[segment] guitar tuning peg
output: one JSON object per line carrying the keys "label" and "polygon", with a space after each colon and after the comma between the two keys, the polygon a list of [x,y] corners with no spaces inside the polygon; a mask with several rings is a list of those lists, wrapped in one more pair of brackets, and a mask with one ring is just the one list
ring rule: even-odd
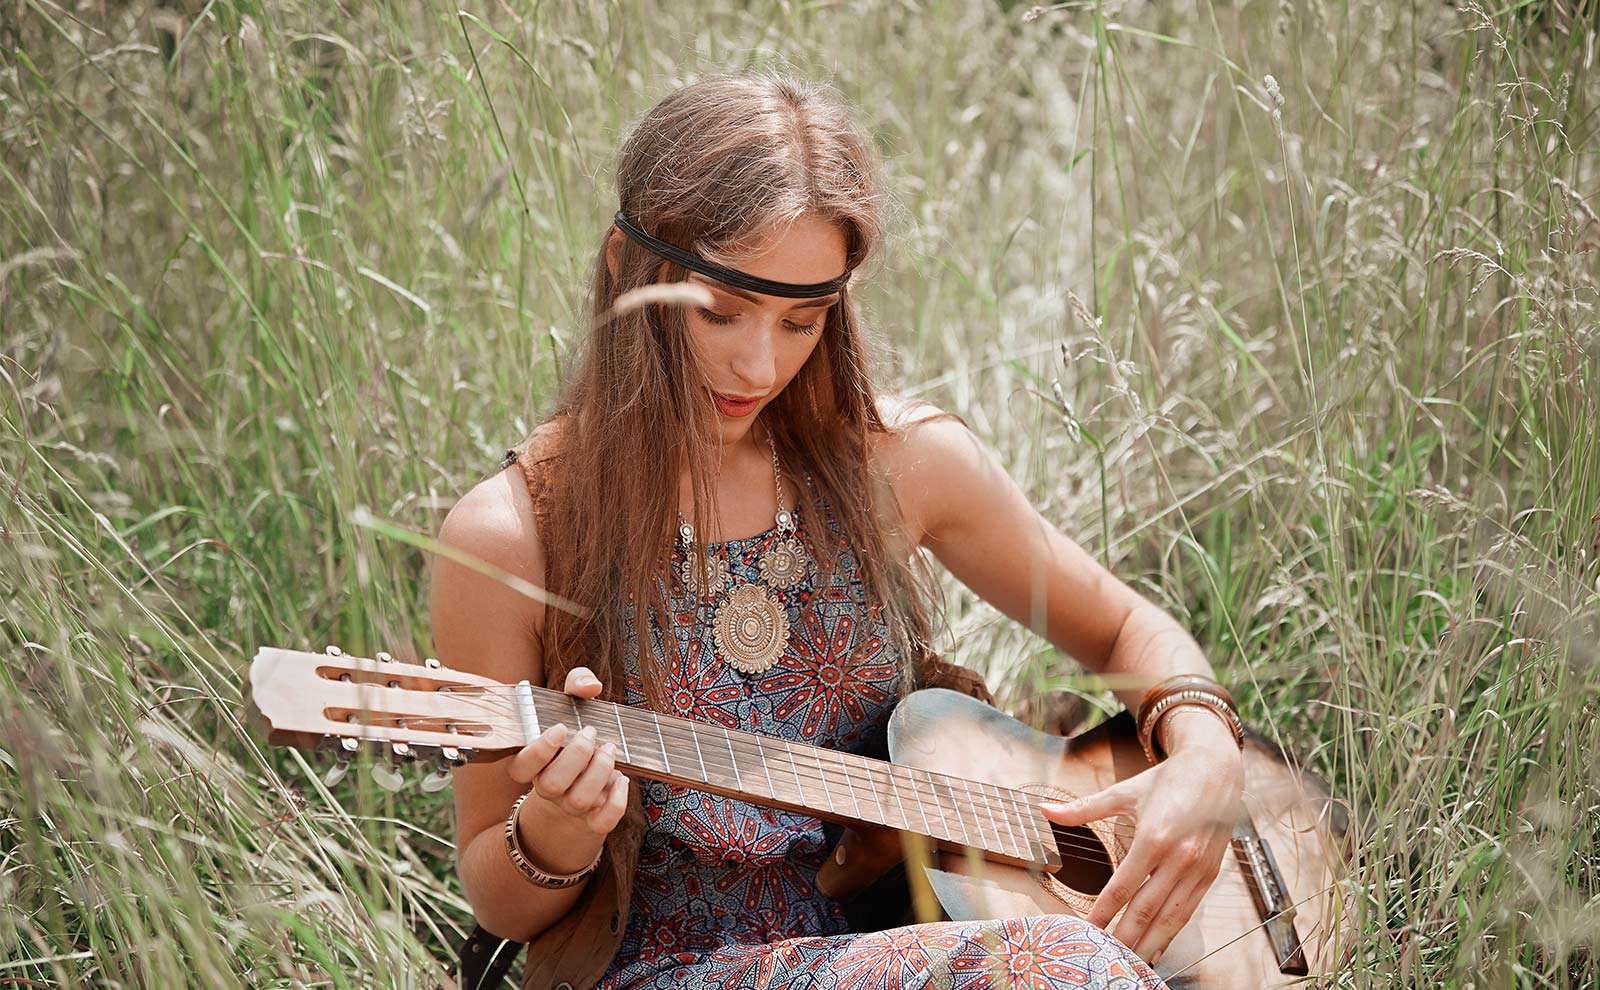
{"label": "guitar tuning peg", "polygon": [[375,659],[380,662],[386,663],[394,661],[392,655],[384,651],[380,651],[375,654]]}
{"label": "guitar tuning peg", "polygon": [[425,667],[436,669],[441,667],[441,663],[437,658],[429,657],[424,659],[423,663]]}
{"label": "guitar tuning peg", "polygon": [[326,655],[338,657],[343,655],[342,649],[336,645],[331,644],[326,646],[324,651]]}
{"label": "guitar tuning peg", "polygon": [[444,746],[439,749],[438,758],[442,765],[446,767],[463,765],[468,762],[457,747]]}
{"label": "guitar tuning peg", "polygon": [[339,739],[339,747],[345,755],[340,758],[347,760],[360,749],[360,740],[354,737],[346,736]]}
{"label": "guitar tuning peg", "polygon": [[374,762],[370,769],[371,778],[381,788],[392,793],[400,790],[404,787],[405,781],[404,775],[380,762]]}
{"label": "guitar tuning peg", "polygon": [[415,760],[416,756],[413,752],[409,744],[405,742],[394,742],[390,744],[391,758],[392,761],[404,761],[409,762]]}
{"label": "guitar tuning peg", "polygon": [[453,777],[448,768],[440,767],[423,778],[420,783],[421,789],[427,793],[435,793],[451,785]]}
{"label": "guitar tuning peg", "polygon": [[347,774],[351,765],[350,760],[336,760],[322,776],[322,781],[324,785],[331,788],[339,783]]}
{"label": "guitar tuning peg", "polygon": [[323,747],[332,752],[335,757],[335,761],[323,775],[322,780],[325,786],[331,787],[337,784],[348,773],[351,763],[351,755],[349,750],[341,744],[350,740],[325,735]]}

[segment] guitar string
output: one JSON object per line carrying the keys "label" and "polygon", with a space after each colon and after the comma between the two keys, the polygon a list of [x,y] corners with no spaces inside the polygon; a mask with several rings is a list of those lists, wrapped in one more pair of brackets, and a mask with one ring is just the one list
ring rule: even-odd
{"label": "guitar string", "polygon": [[[1023,796],[1026,792],[985,781],[969,781],[960,777],[869,758],[823,747],[812,748],[823,749],[838,761],[837,765],[847,779],[847,785],[859,784],[867,788],[868,794],[874,794],[881,811],[885,805],[876,795],[877,782],[872,776],[875,771],[874,764],[881,764],[890,775],[896,770],[903,772],[920,772],[932,778],[939,778],[954,797],[957,787],[966,792],[967,796],[987,810],[992,812],[995,800],[1000,801],[1001,823],[1016,837],[1016,825],[1021,824],[1027,833],[1027,825],[1032,824],[1036,829],[1049,827],[1050,823],[1045,819],[1034,802]],[[713,728],[714,723],[702,722],[663,715],[653,712],[643,712],[628,706],[605,701],[598,704],[612,706],[615,712],[633,723],[634,727],[648,735],[647,728],[661,727],[662,731],[674,733],[674,741],[686,752],[688,747],[683,744],[686,736],[692,740],[697,733]],[[741,744],[745,755],[762,759],[765,755],[764,745],[785,744],[791,774],[797,772],[814,783],[826,783],[829,778],[811,771],[794,760],[792,751],[788,750],[789,741],[780,737],[760,735],[758,739],[735,738],[731,733],[739,733],[743,736],[757,735],[740,730],[717,726],[729,733],[729,741]],[[536,712],[542,700],[546,705],[559,704],[570,709],[581,727],[582,719],[572,707],[573,696],[545,689],[533,689],[546,692],[545,698],[535,694]],[[738,763],[718,763],[714,766],[725,777],[738,777]],[[939,810],[942,806],[929,803],[925,798],[914,794],[913,798],[920,815],[925,815],[929,807]],[[1107,827],[1124,840],[1129,839],[1134,833],[1134,829],[1107,823]],[[550,711],[540,713],[542,721],[567,721],[563,713],[555,713],[557,718],[549,719]],[[508,705],[491,705],[492,709],[503,715],[511,715]],[[521,728],[521,723],[520,718],[496,726],[506,728]],[[1086,849],[1099,848],[1096,844],[1079,840],[1079,847]],[[708,770],[713,768],[705,764],[703,746],[696,758]],[[894,794],[896,801],[904,803],[904,795],[897,786]],[[594,723],[597,729],[612,730],[601,721]],[[492,698],[501,688],[492,692],[484,689],[484,694]],[[452,691],[448,693],[466,696],[475,696],[461,691]],[[992,796],[982,790],[983,785],[995,791]],[[852,765],[851,760],[862,761],[865,765]],[[1031,835],[1027,838],[1042,839],[1043,835]],[[972,784],[981,785],[978,790],[973,790]],[[932,825],[932,818],[927,818],[926,824]],[[831,809],[837,811],[837,806],[830,803]],[[964,825],[958,813],[957,822]],[[940,813],[941,821],[949,821]],[[762,740],[773,740],[769,744]],[[718,755],[715,748],[712,755]]]}
{"label": "guitar string", "polygon": [[[637,734],[633,749],[640,750],[637,740],[648,742],[653,729],[660,736],[661,750],[650,744],[650,759],[662,752],[663,769],[675,775],[692,776],[686,740],[696,746],[694,762],[700,765],[702,778],[714,773],[725,782],[731,779],[739,790],[747,790],[740,777],[750,769],[739,764],[739,755],[756,760],[774,797],[782,797],[777,783],[793,775],[801,804],[819,805],[807,795],[806,782],[826,796],[829,811],[847,815],[852,807],[860,818],[867,819],[858,791],[865,791],[882,819],[890,817],[890,810],[899,805],[907,827],[914,830],[915,822],[905,810],[906,792],[890,778],[894,801],[885,800],[871,765],[852,765],[851,760],[867,760],[859,755],[803,744],[811,749],[826,752],[837,773],[844,778],[851,798],[850,808],[827,785],[831,777],[799,762],[789,740],[773,736],[748,737],[752,734],[711,723],[665,717],[602,701],[612,709],[612,722],[627,722]],[[993,837],[1002,847],[990,851],[1032,859],[1035,854],[1029,843],[1043,844],[1046,838],[1041,829],[1049,823],[1035,820],[1031,808],[1024,812],[1016,801],[1007,802],[1006,788],[986,782],[968,782],[959,778],[877,760],[883,766],[878,772],[887,777],[896,772],[919,772],[941,778],[952,798],[958,797],[956,783],[974,805],[983,807],[993,823]],[[968,820],[957,811],[952,814],[913,791],[911,801],[929,834],[986,848],[982,842],[974,842]],[[608,736],[615,731],[604,717],[584,719],[571,704],[571,696],[551,692],[555,697],[537,699],[536,709],[542,722],[587,722]],[[723,728],[726,742],[700,746],[696,737]],[[975,815],[971,817],[981,839],[989,838]],[[973,784],[987,785],[994,794],[972,789]],[[719,750],[727,748],[730,761],[722,762]],[[499,727],[521,729],[520,720]],[[1008,835],[1015,849],[1003,848]],[[784,760],[778,760],[778,745],[783,746]],[[1000,801],[999,816],[993,815],[996,800]],[[672,759],[673,751],[679,755],[675,769]],[[1081,843],[1085,850],[1096,848],[1090,843]],[[642,765],[639,761],[625,758],[624,762]],[[558,705],[567,711],[551,711]]]}
{"label": "guitar string", "polygon": [[[826,752],[852,792],[853,801],[858,804],[860,799],[853,796],[854,785],[864,785],[883,811],[883,802],[876,794],[878,782],[873,776],[877,771],[891,776],[895,770],[914,775],[917,771],[929,776],[929,784],[942,783],[954,798],[958,788],[987,813],[996,810],[994,804],[997,799],[1003,820],[998,823],[1015,838],[1019,824],[1027,834],[1028,823],[1039,824],[1034,818],[1036,809],[1012,789],[985,781],[971,781],[950,775],[867,758],[859,755],[807,744],[800,744],[809,748]],[[765,766],[770,747],[783,746],[789,773],[819,783],[826,783],[829,778],[825,773],[818,773],[796,760],[791,741],[781,737],[750,733],[717,725],[725,730],[732,763],[722,763],[716,747],[711,752],[720,759],[714,767],[725,777],[738,774],[737,753],[732,747],[738,743],[746,756],[753,756],[763,761],[763,771],[770,776],[771,768],[784,765],[774,759],[771,766]],[[623,717],[642,733],[642,737],[648,742],[649,728],[657,728],[662,735],[661,744],[666,747],[665,732],[671,732],[678,747],[686,754],[688,747],[683,745],[685,737],[692,738],[708,729],[714,732],[714,723],[683,719],[652,712],[642,712],[630,706],[601,702],[613,709],[613,722]],[[568,712],[547,710],[553,705],[570,711],[571,719],[582,725],[584,719],[573,704],[571,696],[551,691],[544,699],[547,711],[539,713],[542,721],[568,721]],[[949,829],[949,819],[943,815],[940,806],[917,796],[919,814],[926,818],[925,824],[933,824],[925,815],[930,806],[940,813],[940,821]],[[697,747],[696,759],[707,772],[712,769],[705,757],[704,747]],[[588,720],[599,730],[610,731],[610,727],[592,717]],[[829,810],[840,811],[838,804],[829,793]],[[671,773],[670,752],[663,752],[666,768]],[[965,829],[965,823],[957,812],[956,824]],[[904,796],[896,786],[896,800],[903,802]],[[982,790],[985,785],[993,791],[992,795]],[[805,798],[803,788],[797,788]]]}
{"label": "guitar string", "polygon": [[[811,746],[829,753],[844,776],[852,794],[852,803],[859,806],[859,798],[854,795],[856,783],[862,785],[878,807],[881,816],[885,817],[886,804],[877,792],[878,781],[873,778],[873,764],[882,764],[886,773],[900,772],[921,773],[929,777],[929,783],[942,782],[952,797],[962,790],[976,807],[982,807],[995,824],[997,833],[1008,833],[1012,840],[1018,840],[1017,826],[1022,825],[1023,839],[1037,841],[1045,838],[1042,830],[1050,826],[1035,804],[1021,795],[1027,793],[986,781],[973,781],[947,774],[876,760],[842,751]],[[705,759],[702,746],[696,758],[707,772],[714,769],[726,777],[738,778],[737,753],[730,748],[736,743],[743,747],[744,755],[762,759],[765,773],[770,776],[771,767],[766,766],[764,745],[784,744],[789,766],[788,772],[817,784],[826,784],[829,778],[811,770],[795,760],[790,741],[780,737],[763,735],[754,740],[735,737],[734,732],[746,737],[751,733],[727,730],[732,763],[711,763]],[[663,734],[661,742],[665,745],[665,733],[670,733],[681,748],[680,765],[688,748],[684,743],[686,737],[692,742],[696,733],[712,728],[714,723],[680,719],[609,702],[596,702],[611,707],[617,716],[627,719],[646,737],[649,729],[659,729]],[[501,697],[515,690],[510,688],[491,689],[472,686],[465,689],[452,689],[444,692],[463,699],[487,699],[486,709],[501,716],[513,715],[514,701]],[[939,822],[948,830],[951,842],[961,839],[972,845],[966,823],[957,810],[954,821],[966,834],[957,836],[940,804],[932,804],[920,795],[914,794],[913,801],[926,827],[931,828],[936,817],[927,813],[931,806]],[[548,689],[535,688],[535,706],[558,704],[568,709],[581,726],[582,720],[573,706],[574,697]],[[1107,827],[1121,839],[1130,839],[1135,829],[1107,823]],[[904,795],[897,786],[894,796],[908,825],[913,824],[903,808]],[[521,729],[521,718],[497,722],[494,727]],[[1077,840],[1072,845],[1083,850],[1100,850],[1099,844]],[[545,711],[541,720],[565,721],[564,713]],[[829,807],[836,813],[843,813],[829,793]],[[1025,842],[1018,842],[1018,851],[1031,854],[1032,850],[1024,848]],[[671,773],[670,753],[666,753],[666,769]],[[1051,831],[1050,837],[1058,847],[1063,844]],[[610,731],[610,727],[597,722],[596,729]],[[805,803],[804,786],[797,786],[797,790]],[[1000,816],[997,820],[993,814],[998,799]],[[862,761],[866,766],[852,765],[852,760]],[[1009,850],[999,849],[994,851],[1009,855]],[[982,789],[986,786],[994,791],[992,795]]]}
{"label": "guitar string", "polygon": [[[652,712],[640,712],[626,705],[621,705],[610,702],[597,702],[598,704],[611,706],[616,715],[628,718],[637,729],[643,724],[651,724],[668,732],[687,733],[692,737],[697,728],[712,728],[713,724],[665,716]],[[1064,840],[1053,833],[1049,836],[1064,859],[1075,859],[1085,862],[1103,863],[1107,860],[1104,846],[1098,843],[1072,839]],[[1010,796],[1013,800],[1010,808],[1017,811],[1038,826],[1048,827],[1050,823],[1039,813],[1035,817],[1036,807],[1015,796],[1024,792],[983,781],[972,781],[971,783],[985,784],[995,790],[997,796]],[[1254,903],[1248,892],[1241,894],[1237,892],[1217,892],[1206,897],[1205,902],[1221,906],[1243,902]],[[536,692],[542,691],[550,697],[541,698],[535,694],[536,711],[541,700],[547,707],[558,704],[570,705],[572,701],[592,699],[581,699],[548,689],[532,689]],[[901,771],[917,771],[961,784],[968,784],[965,779],[933,771],[880,761],[873,761],[883,763],[885,767]],[[789,772],[803,776],[814,784],[827,784],[828,778],[809,771],[800,775],[801,765],[793,761],[792,751],[785,754],[791,756]],[[465,700],[492,695],[488,689],[464,690],[452,690],[444,692]],[[995,850],[966,838],[956,836],[952,831],[947,837],[951,842],[960,841],[966,845],[1006,855],[1012,854],[1003,849]],[[738,778],[737,762],[728,764],[717,764],[716,769],[726,777]],[[751,735],[741,730],[726,730],[732,756],[731,743],[738,742],[759,746],[759,741],[755,742],[735,738],[734,734]],[[512,720],[499,720],[492,727],[521,730],[522,724],[520,718]],[[867,760],[871,758],[814,746],[810,748],[825,750],[832,755]],[[878,807],[881,817],[887,817],[886,810],[890,806],[874,793],[873,801]],[[908,816],[904,815],[902,806],[902,817],[907,818],[907,830],[937,838],[928,831],[920,831],[912,827]],[[1133,834],[1134,829],[1116,829],[1119,838],[1127,839]],[[492,702],[487,707],[498,714],[506,714],[502,705]],[[913,795],[913,800],[919,803],[919,812],[925,812],[928,805],[921,797]],[[761,739],[788,744],[790,742],[780,737],[762,736]],[[982,790],[974,792],[967,786],[967,794],[972,797],[984,797]],[[807,803],[804,788],[797,785],[796,789],[802,799],[801,803]],[[933,820],[923,815],[925,828],[931,828]],[[1244,865],[1239,863],[1240,883],[1244,882]],[[753,752],[747,748],[744,754],[762,757],[760,750]],[[949,830],[948,819],[940,812],[940,820]],[[837,813],[841,813],[834,802],[829,799],[830,808]],[[1078,853],[1088,853],[1093,855],[1066,856],[1067,851]],[[1015,839],[1015,830],[1008,820],[1007,828]],[[1224,857],[1233,853],[1231,840]],[[602,727],[599,723],[594,723],[598,734]],[[702,761],[701,766],[708,770],[713,769]],[[902,798],[896,793],[896,803],[902,802]],[[1041,839],[1044,835],[1035,835],[1030,838]],[[1032,856],[1031,850],[1019,850]],[[869,775],[868,784],[875,784]],[[674,724],[688,721],[687,725]],[[941,806],[933,805],[936,810]],[[951,795],[956,796],[952,788]],[[668,772],[673,772],[668,765]],[[856,777],[857,782],[862,778]]]}

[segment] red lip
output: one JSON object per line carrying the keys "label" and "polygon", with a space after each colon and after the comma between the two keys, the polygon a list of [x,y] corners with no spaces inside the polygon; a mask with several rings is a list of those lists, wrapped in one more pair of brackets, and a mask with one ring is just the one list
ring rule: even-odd
{"label": "red lip", "polygon": [[724,416],[736,419],[740,419],[753,414],[758,404],[758,399],[734,400],[719,393],[713,392],[714,402],[720,413]]}
{"label": "red lip", "polygon": [[732,403],[741,404],[758,401],[762,396],[743,397],[719,392],[712,393]]}

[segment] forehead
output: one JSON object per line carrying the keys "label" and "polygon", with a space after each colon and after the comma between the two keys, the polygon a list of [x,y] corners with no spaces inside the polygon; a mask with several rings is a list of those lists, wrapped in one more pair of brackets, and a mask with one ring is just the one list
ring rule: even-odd
{"label": "forehead", "polygon": [[[810,216],[803,216],[793,222],[769,231],[757,240],[755,247],[743,254],[717,257],[712,259],[750,275],[774,281],[802,284],[826,282],[839,277],[845,270],[846,244],[843,232],[835,225]],[[745,296],[720,282],[692,272],[690,279],[731,295]],[[751,293],[764,303],[793,306],[806,301]]]}

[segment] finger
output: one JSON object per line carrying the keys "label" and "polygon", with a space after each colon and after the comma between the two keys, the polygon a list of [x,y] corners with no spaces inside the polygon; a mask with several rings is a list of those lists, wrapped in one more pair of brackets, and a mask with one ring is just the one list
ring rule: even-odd
{"label": "finger", "polygon": [[1157,870],[1139,889],[1127,906],[1111,931],[1114,937],[1131,948],[1144,940],[1161,909],[1166,905],[1176,881],[1173,871]]}
{"label": "finger", "polygon": [[1179,882],[1169,896],[1165,905],[1160,909],[1146,934],[1134,948],[1135,953],[1146,959],[1153,965],[1167,948],[1178,932],[1188,923],[1210,884],[1188,880]]}
{"label": "finger", "polygon": [[1117,784],[1090,795],[1081,796],[1069,802],[1045,802],[1040,806],[1047,819],[1062,825],[1079,825],[1117,815],[1132,814],[1136,807],[1135,792],[1122,784]]}
{"label": "finger", "polygon": [[534,783],[535,791],[546,800],[555,801],[560,799],[588,764],[595,750],[595,729],[591,726],[580,730],[562,750],[539,774]]}
{"label": "finger", "polygon": [[568,736],[568,728],[563,724],[557,724],[547,729],[513,756],[507,770],[509,777],[524,785],[532,783],[538,775],[558,753]]}
{"label": "finger", "polygon": [[586,822],[592,830],[599,834],[608,834],[613,831],[626,812],[628,792],[628,778],[618,772],[607,790],[605,801],[586,818]]}
{"label": "finger", "polygon": [[1136,845],[1127,859],[1120,863],[1096,899],[1090,913],[1085,920],[1102,928],[1107,928],[1119,910],[1129,902],[1147,879],[1150,873],[1146,852]]}
{"label": "finger", "polygon": [[592,671],[586,667],[575,667],[568,672],[566,676],[563,689],[564,693],[586,698],[594,698],[602,691],[602,684]]}
{"label": "finger", "polygon": [[604,802],[606,789],[610,786],[615,767],[616,747],[608,742],[599,747],[587,766],[568,790],[563,800],[565,808],[576,817],[586,815]]}

